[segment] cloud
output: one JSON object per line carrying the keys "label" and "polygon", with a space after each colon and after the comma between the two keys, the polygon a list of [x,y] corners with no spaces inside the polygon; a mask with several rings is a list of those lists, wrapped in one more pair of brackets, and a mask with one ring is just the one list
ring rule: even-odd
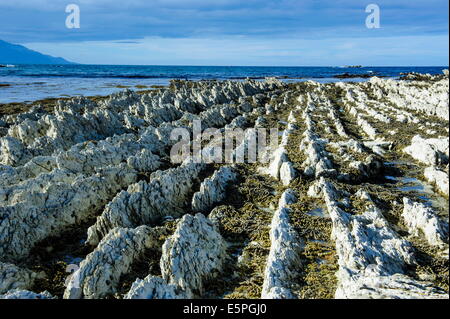
{"label": "cloud", "polygon": [[430,36],[413,36],[358,38],[338,38],[319,40],[291,38],[256,38],[245,36],[233,36],[206,38],[183,38],[179,39],[156,37],[151,37],[136,41],[108,41],[52,43],[31,43],[26,45],[34,50],[43,51],[58,56],[63,56],[71,60],[82,63],[103,64],[164,65],[243,65],[252,66],[256,65],[271,66],[333,66],[357,64],[375,66],[395,65],[399,66],[418,65],[446,65],[448,60],[448,36],[432,35]]}
{"label": "cloud", "polygon": [[[366,15],[365,8],[369,1],[351,0],[217,0],[213,1],[195,0],[129,0],[125,1],[105,0],[84,0],[72,1],[81,7],[82,28],[78,30],[66,29],[64,24],[66,16],[64,9],[69,2],[65,0],[16,0],[0,2],[0,38],[20,43],[34,41],[79,41],[137,39],[152,36],[173,38],[201,36],[234,35],[271,36],[276,37],[290,35],[301,37],[333,37],[339,32],[345,31],[346,36],[366,36],[365,21]],[[385,37],[411,34],[448,33],[448,0],[418,0],[414,1],[400,0],[380,0],[376,3],[381,7],[383,29],[378,33]]]}
{"label": "cloud", "polygon": [[[253,61],[258,64],[273,64],[270,59],[279,58],[279,64],[316,65],[339,64],[346,59],[356,59],[379,65],[382,56],[388,64],[405,61],[397,58],[400,53],[400,46],[412,49],[401,54],[426,51],[430,62],[443,61],[448,53],[448,0],[380,0],[374,1],[348,0],[181,0],[69,0],[16,0],[0,2],[0,39],[16,43],[25,44],[49,54],[53,54],[77,61],[91,63],[105,63],[162,64],[247,64]],[[66,29],[65,24],[65,6],[71,2],[78,4],[81,10],[81,29]],[[381,29],[369,29],[365,28],[366,6],[375,1],[381,9]],[[417,47],[418,42],[426,46],[427,50]],[[418,61],[415,57],[409,56],[408,62]],[[406,44],[406,39],[416,42]],[[343,64],[359,64],[349,61]]]}

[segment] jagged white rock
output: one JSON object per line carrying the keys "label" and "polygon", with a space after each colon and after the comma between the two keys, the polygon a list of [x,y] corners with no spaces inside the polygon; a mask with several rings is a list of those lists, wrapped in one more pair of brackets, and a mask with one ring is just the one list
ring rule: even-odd
{"label": "jagged white rock", "polygon": [[299,273],[301,266],[300,254],[303,247],[303,244],[297,233],[290,224],[290,219],[289,217],[290,209],[287,207],[297,201],[295,194],[292,189],[288,189],[281,196],[278,209],[274,214],[271,225],[270,236],[271,242],[271,246],[264,274],[264,280],[261,299],[292,299],[296,298],[289,288],[289,284]]}
{"label": "jagged white rock", "polygon": [[159,249],[158,242],[158,238],[160,234],[158,230],[147,226],[141,226],[135,229],[116,228],[111,231],[99,244],[97,248],[91,253],[80,264],[80,268],[72,274],[64,294],[64,298],[69,299],[78,299],[82,298],[91,299],[103,298],[116,292],[121,275],[128,273],[133,263],[140,259],[147,249]]}
{"label": "jagged white rock", "polygon": [[225,198],[226,192],[226,188],[229,183],[236,180],[237,176],[231,167],[223,167],[218,170],[209,178],[205,179],[202,183],[200,187],[200,191],[195,193],[192,199],[192,208],[194,212],[200,212],[204,213],[208,210],[212,208],[213,205],[219,202]]}
{"label": "jagged white rock", "polygon": [[426,139],[422,138],[420,135],[417,135],[412,138],[411,145],[405,148],[404,151],[415,159],[425,164],[429,165],[446,164],[448,163],[449,149],[449,138],[436,139],[438,138]]}
{"label": "jagged white rock", "polygon": [[431,207],[428,207],[421,203],[415,202],[405,196],[403,199],[404,209],[402,215],[406,225],[411,233],[416,236],[420,235],[420,230],[424,234],[426,239],[430,245],[435,245],[440,246],[444,245],[447,240],[448,243],[448,224],[446,225],[440,220]]}
{"label": "jagged white rock", "polygon": [[293,179],[298,175],[293,165],[289,160],[286,149],[287,144],[288,146],[289,137],[297,128],[295,124],[296,123],[296,119],[293,112],[291,110],[288,120],[288,125],[287,129],[283,131],[281,144],[269,157],[269,167],[263,167],[258,169],[262,174],[266,174],[271,176],[276,179],[281,181],[283,185],[288,186]]}
{"label": "jagged white rock", "polygon": [[289,186],[292,181],[296,178],[297,174],[297,173],[291,162],[285,162],[281,165],[280,172],[280,180],[284,186]]}
{"label": "jagged white rock", "polygon": [[360,215],[351,215],[338,207],[338,201],[342,196],[331,183],[322,178],[308,189],[308,195],[314,197],[323,196],[327,206],[328,211],[333,222],[333,230],[332,235],[336,243],[336,249],[338,257],[339,269],[337,273],[338,281],[338,286],[335,293],[336,298],[408,298],[448,298],[448,295],[438,289],[430,288],[430,283],[415,280],[406,276],[405,272],[407,265],[416,264],[411,244],[402,238],[390,228],[388,223],[381,213],[373,204],[369,204],[366,212]]}
{"label": "jagged white rock", "polygon": [[[38,107],[20,115],[7,117],[8,133],[0,139],[0,164],[15,166],[24,164],[35,156],[52,154],[55,150],[67,150],[73,145],[91,140],[98,141],[113,136],[132,132],[149,125],[158,126],[164,122],[178,121],[186,113],[195,113],[206,110],[214,105],[230,103],[242,97],[263,93],[284,85],[279,81],[271,79],[264,81],[254,81],[250,80],[242,82],[225,81],[219,85],[211,83],[191,84],[185,82],[172,85],[178,89],[176,93],[166,90],[161,94],[150,93],[141,96],[131,91],[117,93],[102,101],[94,102],[84,98],[76,98],[66,101],[58,101],[52,115]],[[236,109],[231,107],[226,110],[222,106],[223,110],[215,111],[210,114],[210,118],[217,114],[221,114],[221,118],[231,115],[230,111]],[[245,107],[239,109],[244,112],[249,109]]]}
{"label": "jagged white rock", "polygon": [[[287,127],[282,136],[282,147],[287,148],[290,132],[296,129],[295,123],[306,126],[303,150],[308,159],[304,164],[305,172],[314,177],[327,176],[335,178],[337,173],[325,148],[329,141],[319,137],[319,129],[331,133],[334,126],[339,138],[329,137],[333,140],[349,140],[339,112],[348,111],[371,140],[339,142],[337,155],[358,169],[360,177],[376,175],[375,161],[357,162],[351,153],[374,153],[383,156],[394,143],[380,139],[386,133],[395,138],[397,127],[382,133],[376,129],[394,121],[414,124],[420,137],[411,143],[412,156],[427,166],[439,165],[425,169],[424,177],[448,195],[448,172],[442,171],[442,165],[448,163],[448,138],[437,138],[442,130],[438,121],[426,121],[416,111],[437,116],[448,121],[448,72],[443,76],[408,76],[409,81],[396,81],[376,78],[367,83],[341,83],[325,85],[309,81],[304,84],[308,92],[299,96],[297,90],[280,91],[288,87],[273,78],[265,81],[219,82],[210,81],[200,82],[173,81],[171,87],[141,95],[129,91],[113,95],[103,101],[95,102],[80,98],[58,103],[51,114],[38,106],[23,114],[3,116],[0,120],[0,256],[2,261],[26,261],[31,248],[43,239],[63,233],[66,228],[80,224],[94,216],[116,195],[90,232],[89,243],[95,245],[116,226],[136,227],[143,224],[151,225],[171,216],[178,217],[185,213],[184,209],[191,203],[192,187],[201,182],[198,178],[201,164],[189,174],[184,168],[153,173],[167,158],[171,145],[170,134],[174,128],[183,127],[192,132],[193,120],[202,120],[202,129],[209,127],[247,127],[259,115],[258,124],[264,125],[264,114],[284,111],[295,97],[301,104],[296,109],[303,111],[303,119],[297,121],[292,111],[287,122],[278,122]],[[309,190],[310,195],[322,194],[328,202],[328,210],[332,212],[333,232],[338,240],[338,255],[342,262],[339,273],[340,289],[336,296],[377,298],[446,297],[426,282],[415,280],[405,275],[403,269],[409,262],[402,248],[395,254],[389,246],[401,242],[373,204],[370,194],[355,194],[368,203],[368,211],[355,217],[341,209],[349,202],[346,192],[339,192],[328,185]],[[147,298],[173,298],[194,295],[177,284],[169,283],[170,279],[149,276],[143,280],[137,280],[129,295]],[[104,276],[129,271],[118,265],[102,261],[100,250],[109,255],[108,248],[101,243],[94,252],[98,252],[98,264],[91,267],[100,281],[86,279],[86,286],[92,287],[92,295],[105,291]],[[280,153],[271,153],[279,157],[271,160],[269,173],[287,186],[295,175],[292,163]],[[189,273],[192,265],[200,265],[194,285],[206,282],[202,264],[191,253],[188,258],[173,255],[172,260],[184,259],[182,277]],[[343,110],[338,110],[327,92],[328,87],[343,89]],[[270,291],[271,296],[287,297],[288,288],[282,282]],[[245,140],[233,155],[240,155],[250,144],[250,140]],[[109,241],[120,248],[122,240],[114,238]],[[121,251],[131,261],[136,255]],[[205,212],[215,204],[215,200],[204,207]],[[388,258],[394,260],[391,267],[386,266]],[[421,216],[417,215],[407,217],[416,221]],[[419,229],[420,222],[411,226]],[[220,273],[220,266],[212,272]],[[116,193],[128,187],[126,192]],[[106,294],[114,293],[111,288]]]}
{"label": "jagged white rock", "polygon": [[396,274],[388,276],[379,275],[378,273],[372,273],[370,269],[364,272],[364,275],[358,276],[354,276],[348,269],[343,269],[340,274],[341,280],[347,282],[352,282],[345,289],[341,289],[336,296],[337,299],[448,299],[448,293],[447,295],[441,290],[435,287],[430,283],[416,280],[401,274]]}
{"label": "jagged white rock", "polygon": [[268,168],[264,167],[259,169],[261,173],[269,175],[278,180],[280,179],[280,169],[283,163],[288,161],[288,158],[287,153],[284,147],[280,147],[275,150],[271,156],[270,162]]}
{"label": "jagged white rock", "polygon": [[131,288],[124,298],[125,299],[187,299],[193,297],[183,291],[178,287],[174,285],[167,284],[167,282],[162,278],[149,275],[144,280],[138,279],[133,283]]}
{"label": "jagged white rock", "polygon": [[226,244],[222,237],[217,231],[213,223],[201,214],[194,215],[185,215],[180,221],[174,234],[166,240],[162,248],[161,269],[163,277],[170,284],[178,286],[189,294],[198,295],[202,295],[205,283],[209,280],[213,279],[220,274],[226,257]]}
{"label": "jagged white rock", "polygon": [[112,229],[116,227],[122,227],[131,228],[146,224],[153,224],[160,219],[166,216],[179,217],[184,213],[183,209],[188,202],[192,187],[204,165],[205,164],[189,163],[176,168],[163,171],[158,171],[151,174],[149,183],[141,181],[128,187],[127,191],[122,191],[108,204],[103,212],[97,219],[96,223],[88,229],[88,243],[95,246],[100,240],[105,235]]}
{"label": "jagged white rock", "polygon": [[[136,173],[125,167],[119,165],[119,168],[107,168],[100,170],[97,174],[90,177],[79,176],[72,183],[51,183],[44,192],[39,191],[27,193],[31,195],[19,202],[9,206],[0,206],[0,214],[2,218],[0,222],[0,254],[4,261],[14,261],[24,259],[35,245],[42,240],[50,236],[58,236],[70,226],[77,225],[92,217],[96,210],[106,203],[123,187],[135,181]],[[16,194],[17,199],[22,197]]]}
{"label": "jagged white rock", "polygon": [[46,291],[41,293],[35,293],[30,291],[17,289],[7,292],[6,294],[0,295],[0,299],[56,299],[50,293]]}
{"label": "jagged white rock", "polygon": [[0,294],[4,294],[11,290],[20,289],[30,289],[33,285],[36,279],[42,278],[42,275],[34,272],[27,269],[21,268],[13,264],[6,263],[0,262]]}
{"label": "jagged white rock", "polygon": [[447,173],[438,169],[435,167],[429,167],[424,170],[424,175],[427,180],[431,183],[436,185],[439,190],[440,191],[444,194],[448,196],[449,196],[449,177]]}
{"label": "jagged white rock", "polygon": [[304,168],[304,173],[308,176],[314,176],[318,178],[322,176],[333,176],[337,174],[337,171],[333,167],[332,161],[329,157],[328,153],[324,148],[323,144],[327,143],[327,141],[319,138],[314,132],[308,129],[304,134],[305,137],[302,141],[300,147],[300,151],[307,155],[307,158],[303,164]]}

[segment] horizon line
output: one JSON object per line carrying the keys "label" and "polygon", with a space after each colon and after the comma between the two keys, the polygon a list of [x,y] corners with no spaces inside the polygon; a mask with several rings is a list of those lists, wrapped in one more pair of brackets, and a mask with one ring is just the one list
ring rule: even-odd
{"label": "horizon line", "polygon": [[449,65],[212,65],[190,64],[108,64],[86,63],[71,62],[69,63],[13,63],[14,64],[8,63],[0,63],[0,65],[6,65],[8,64],[16,66],[25,65],[43,65],[66,66],[74,65],[89,66],[130,66],[161,67],[259,67],[282,68],[315,68],[351,68],[355,69],[362,68],[373,68],[406,67],[449,67]]}

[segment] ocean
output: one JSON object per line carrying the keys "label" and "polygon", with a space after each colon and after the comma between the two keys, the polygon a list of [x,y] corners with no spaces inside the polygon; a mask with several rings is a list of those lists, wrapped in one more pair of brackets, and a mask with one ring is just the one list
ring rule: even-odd
{"label": "ocean", "polygon": [[[167,85],[171,79],[203,80],[220,79],[241,80],[248,78],[259,80],[269,77],[277,77],[287,82],[313,80],[321,82],[340,81],[362,81],[369,75],[374,75],[393,78],[398,77],[400,73],[415,72],[435,74],[441,73],[443,69],[449,67],[363,67],[359,68],[345,67],[269,67],[223,66],[137,66],[83,65],[76,64],[72,65],[9,65],[5,67],[0,67],[0,103],[23,102],[29,102],[41,99],[74,96],[84,96],[107,95],[127,88],[134,89],[147,89],[153,86]],[[346,73],[351,74],[355,78],[340,79],[335,77]]]}

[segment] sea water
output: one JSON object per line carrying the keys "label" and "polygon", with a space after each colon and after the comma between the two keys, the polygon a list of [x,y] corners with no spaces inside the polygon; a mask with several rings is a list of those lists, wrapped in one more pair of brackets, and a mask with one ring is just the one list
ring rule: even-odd
{"label": "sea water", "polygon": [[[49,98],[73,96],[83,96],[106,95],[128,88],[137,90],[155,86],[168,85],[171,79],[202,80],[242,80],[248,78],[259,80],[269,77],[276,77],[287,82],[313,80],[321,82],[340,81],[360,81],[368,75],[374,75],[393,78],[398,77],[401,73],[414,72],[440,74],[445,67],[363,67],[359,68],[339,67],[261,67],[239,66],[145,66],[105,65],[90,65],[72,64],[70,65],[9,65],[5,67],[0,67],[0,103],[21,102],[26,102]],[[334,77],[346,73],[361,77],[360,78],[338,79]]]}

